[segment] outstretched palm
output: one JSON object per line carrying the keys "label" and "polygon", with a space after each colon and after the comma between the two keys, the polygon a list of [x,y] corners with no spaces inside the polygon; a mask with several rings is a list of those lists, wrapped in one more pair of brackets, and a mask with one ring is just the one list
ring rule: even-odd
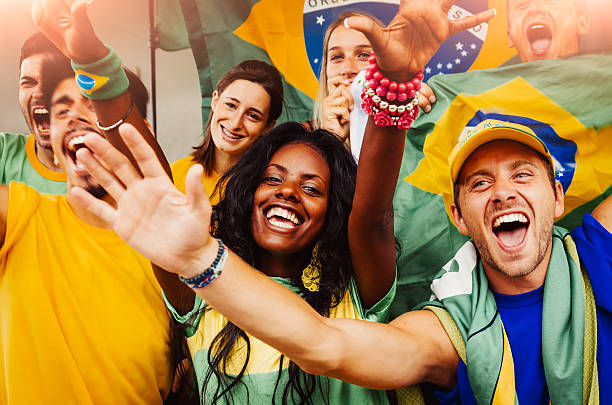
{"label": "outstretched palm", "polygon": [[481,13],[454,21],[449,20],[448,13],[455,0],[401,0],[399,11],[387,28],[383,29],[364,17],[350,17],[348,23],[350,27],[363,32],[369,39],[377,56],[377,61],[380,69],[395,76],[407,76],[423,67],[437,51],[442,43],[452,34],[471,28],[489,20],[495,15],[495,10],[488,10]]}
{"label": "outstretched palm", "polygon": [[93,213],[108,222],[118,235],[134,248],[158,266],[175,273],[188,275],[191,268],[203,269],[207,264],[198,263],[202,252],[214,242],[209,233],[211,207],[201,181],[201,166],[190,171],[186,180],[187,196],[176,189],[166,174],[153,151],[132,126],[124,124],[121,128],[122,137],[138,162],[143,175],[140,175],[126,158],[101,137],[93,135],[86,136],[86,144],[96,156],[84,148],[78,151],[77,156],[98,183],[106,189],[115,202],[115,207],[103,200],[98,200],[82,189],[73,189],[73,196]]}

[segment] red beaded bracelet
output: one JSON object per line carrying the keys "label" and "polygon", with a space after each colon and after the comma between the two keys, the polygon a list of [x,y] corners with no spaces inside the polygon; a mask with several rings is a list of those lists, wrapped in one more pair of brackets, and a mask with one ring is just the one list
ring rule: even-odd
{"label": "red beaded bracelet", "polygon": [[[362,108],[366,113],[374,118],[375,125],[385,127],[394,126],[402,130],[409,129],[412,123],[417,117],[419,112],[416,94],[421,89],[421,81],[424,77],[422,69],[414,74],[416,75],[410,81],[403,83],[398,83],[383,76],[378,67],[374,53],[373,51],[368,59],[369,64],[366,70],[365,79],[367,80],[361,95],[362,103]],[[398,105],[390,103],[394,102],[407,103]]]}

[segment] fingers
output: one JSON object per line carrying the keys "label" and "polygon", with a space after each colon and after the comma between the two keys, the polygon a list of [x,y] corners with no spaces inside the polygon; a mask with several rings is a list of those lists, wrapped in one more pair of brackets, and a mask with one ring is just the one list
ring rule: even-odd
{"label": "fingers", "polygon": [[87,170],[93,179],[102,187],[118,202],[125,190],[123,185],[113,174],[113,173],[105,169],[96,159],[87,148],[80,148],[76,154],[78,163],[83,165]]}
{"label": "fingers", "polygon": [[44,9],[43,0],[34,0],[32,4],[31,15],[32,13],[32,18],[35,24],[38,26],[44,17]]}
{"label": "fingers", "polygon": [[433,104],[437,101],[435,94],[431,88],[430,86],[429,86],[425,83],[421,82],[421,87],[420,92],[428,99],[431,104]]}
{"label": "fingers", "polygon": [[202,182],[203,168],[201,164],[194,165],[188,170],[185,181],[185,189],[189,202],[189,204],[193,210],[207,212],[210,216],[211,209],[211,205]]}
{"label": "fingers", "polygon": [[353,110],[354,100],[349,88],[345,87],[346,86],[342,86],[338,89],[340,89],[340,93],[341,97],[345,100],[345,104],[348,106],[348,110],[351,111]]}
{"label": "fingers", "polygon": [[417,94],[418,100],[418,104],[425,113],[429,113],[432,108],[432,104],[436,103],[436,98],[434,93],[432,89],[426,84],[422,82],[420,91]]}
{"label": "fingers", "polygon": [[[85,143],[100,161],[89,162],[89,157],[87,154],[79,155],[77,150],[77,157],[81,157],[88,160],[82,162],[95,178],[95,174],[90,169],[88,163],[92,165],[92,169],[97,169],[101,162],[120,180],[123,185],[129,186],[134,182],[141,179],[141,177],[137,170],[133,167],[129,159],[116,149],[105,139],[98,135],[88,134],[85,138]],[[96,178],[106,190],[106,187],[101,183],[101,179]],[[108,192],[112,194],[111,190],[107,189]]]}
{"label": "fingers", "polygon": [[71,14],[72,16],[78,31],[82,32],[93,33],[93,28],[90,20],[87,13],[87,10],[90,3],[88,0],[78,0],[73,3],[71,9]]}
{"label": "fingers", "polygon": [[341,75],[340,75],[329,78],[328,79],[328,86],[330,85],[336,88],[339,86],[350,86],[351,82],[345,77]]}
{"label": "fingers", "polygon": [[114,227],[117,217],[116,210],[111,205],[104,201],[94,197],[82,187],[73,186],[70,191],[73,197],[79,204],[86,208],[89,212],[105,221],[112,227]]}
{"label": "fingers", "polygon": [[450,35],[467,30],[490,20],[497,14],[496,10],[497,9],[494,8],[481,12],[475,15],[470,16],[454,21],[450,21]]}
{"label": "fingers", "polygon": [[377,50],[384,49],[387,40],[383,29],[375,23],[369,18],[362,16],[350,16],[345,21],[345,25],[350,28],[362,32],[367,38],[374,49]]}
{"label": "fingers", "polygon": [[334,89],[331,94],[326,97],[324,101],[325,107],[338,106],[344,106],[352,111],[354,103],[354,100],[349,88],[343,86],[339,86]]}
{"label": "fingers", "polygon": [[128,147],[134,158],[136,160],[141,171],[145,177],[158,177],[162,176],[167,177],[167,175],[153,150],[138,131],[130,124],[124,123],[118,128],[122,139]]}

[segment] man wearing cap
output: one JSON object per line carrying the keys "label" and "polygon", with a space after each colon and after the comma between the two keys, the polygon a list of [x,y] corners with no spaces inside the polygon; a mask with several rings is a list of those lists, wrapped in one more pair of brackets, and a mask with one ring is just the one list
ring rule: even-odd
{"label": "man wearing cap", "polygon": [[[432,383],[440,402],[469,404],[500,403],[572,404],[583,403],[609,403],[612,397],[612,293],[607,287],[612,284],[612,196],[606,199],[571,233],[552,224],[563,213],[564,203],[562,186],[554,180],[553,161],[546,147],[529,128],[508,122],[487,120],[462,136],[449,157],[449,179],[455,186],[450,211],[458,230],[472,238],[444,268],[444,274],[431,285],[437,300],[421,305],[421,310],[404,314],[387,325],[344,319],[330,319],[320,315],[296,295],[279,286],[238,259],[229,258],[218,280],[197,291],[200,296],[244,330],[281,351],[308,373],[327,376],[375,389],[394,389],[425,382]],[[143,233],[151,232],[149,219],[142,219],[144,226],[137,230],[139,247],[147,246]],[[170,183],[166,177],[143,179],[127,186],[138,190],[154,181]],[[155,261],[183,257],[162,252],[153,254]],[[138,151],[142,164],[153,160],[153,152]],[[109,156],[108,164],[114,160],[109,151],[98,146],[94,153]],[[153,230],[153,237],[160,239],[159,232]],[[187,212],[199,211],[197,204]],[[124,201],[128,211],[134,206]],[[204,267],[208,260],[198,260]],[[130,143],[136,143],[132,133]]]}
{"label": "man wearing cap", "polygon": [[563,189],[554,177],[553,161],[544,143],[527,127],[502,121],[486,120],[462,136],[449,157],[450,180],[454,185],[454,201],[449,202],[452,219],[460,232],[472,237],[444,268],[443,275],[432,283],[435,301],[420,305],[422,309],[404,314],[387,325],[364,321],[324,318],[293,294],[282,289],[243,262],[228,261],[219,280],[197,292],[210,304],[246,331],[283,352],[307,372],[332,377],[375,389],[394,389],[425,382],[432,383],[440,403],[510,403],[563,404],[610,402],[612,397],[612,293],[607,287],[612,284],[612,197],[608,197],[592,213],[585,216],[584,224],[570,233],[553,225],[564,209]]}
{"label": "man wearing cap", "polygon": [[[419,310],[403,314],[388,324],[320,316],[308,303],[231,254],[211,284],[196,290],[199,296],[243,330],[284,353],[308,373],[331,377],[375,389],[395,389],[425,382],[433,384],[442,403],[483,404],[528,403],[545,404],[612,403],[612,292],[607,287],[612,284],[612,197],[608,197],[571,233],[553,225],[564,209],[563,188],[555,181],[553,161],[546,147],[529,128],[504,121],[486,120],[463,135],[449,156],[449,181],[454,185],[454,195],[447,208],[459,232],[471,237],[432,285],[435,301],[423,304]],[[181,238],[172,238],[167,230],[181,218],[195,218],[197,223],[207,224],[211,213],[198,179],[197,167],[189,174],[192,187],[185,200],[165,197],[172,193],[170,181],[151,167],[154,155],[130,128],[123,127],[123,135],[138,156],[139,164],[150,171],[143,177],[133,175],[120,185],[86,150],[79,154],[92,176],[115,186],[121,201],[115,208],[83,193],[78,194],[90,210],[115,221],[115,226],[131,225],[121,230],[144,255],[156,263],[167,263],[175,270],[208,268],[213,261],[219,245],[208,234],[208,226],[180,227]],[[350,18],[349,26],[362,31],[375,46],[378,62],[389,72],[409,71],[411,61],[427,61],[436,50],[429,42],[419,42],[416,48],[405,45],[426,30],[443,40],[453,26],[445,23],[452,0],[403,2],[390,30]],[[85,143],[117,173],[126,164],[99,138],[89,136]],[[138,197],[145,189],[150,197],[156,189],[165,191],[154,201],[157,212],[170,212],[174,215],[147,215],[136,205],[152,202]],[[388,152],[390,160],[403,153],[402,148]],[[184,249],[186,242],[199,248]]]}

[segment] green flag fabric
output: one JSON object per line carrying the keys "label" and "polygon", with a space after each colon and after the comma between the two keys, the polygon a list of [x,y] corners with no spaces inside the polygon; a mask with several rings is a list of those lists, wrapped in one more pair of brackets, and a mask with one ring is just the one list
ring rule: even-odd
{"label": "green flag fabric", "polygon": [[[596,328],[589,327],[592,321],[596,323],[595,308],[587,272],[581,268],[573,238],[563,228],[555,227],[553,231],[551,256],[543,291],[542,328],[542,357],[550,399],[552,404],[598,404],[598,390],[590,388],[598,384],[595,343]],[[422,304],[428,310],[428,305],[441,306],[452,316],[453,328],[459,328],[465,347],[465,361],[470,384],[477,403],[482,404],[498,403],[503,404],[518,404],[512,352],[494,297],[488,286],[488,281],[473,243],[467,242],[460,250],[453,260],[456,271],[445,271],[440,278],[435,279],[432,289],[438,301]],[[440,318],[445,328],[449,326],[444,318]]]}
{"label": "green flag fabric", "polygon": [[[202,117],[204,125],[208,119],[212,94],[220,78],[231,68],[244,60],[255,59],[272,63],[267,48],[255,45],[241,38],[235,33],[247,21],[253,8],[260,0],[159,0],[157,8],[158,29],[162,48],[169,50],[181,49],[185,47],[185,37],[192,50],[198,71],[202,98]],[[312,99],[292,85],[287,82],[284,70],[276,64],[283,75],[285,98],[283,113],[278,121],[308,121],[311,117]],[[258,38],[259,34],[266,36],[274,35],[278,38],[279,28],[274,26],[274,32],[267,31],[271,27],[261,23],[263,17],[256,15],[252,24],[255,28],[249,28],[249,34]],[[278,4],[279,17],[282,17],[282,5]]]}
{"label": "green flag fabric", "polygon": [[609,68],[612,58],[611,54],[592,54],[560,59],[539,61],[492,69],[432,77],[428,83],[438,98],[430,114],[421,113],[407,134],[406,146],[394,201],[396,235],[402,247],[402,253],[398,262],[399,276],[397,297],[392,310],[392,316],[400,315],[431,296],[429,286],[436,273],[450,260],[467,239],[457,231],[447,215],[444,202],[452,192],[448,171],[447,157],[462,132],[488,118],[506,120],[528,126],[546,143],[554,159],[557,179],[562,183],[565,194],[565,215],[556,223],[570,229],[581,223],[583,215],[612,192],[612,114],[608,111],[612,101],[612,72]]}

